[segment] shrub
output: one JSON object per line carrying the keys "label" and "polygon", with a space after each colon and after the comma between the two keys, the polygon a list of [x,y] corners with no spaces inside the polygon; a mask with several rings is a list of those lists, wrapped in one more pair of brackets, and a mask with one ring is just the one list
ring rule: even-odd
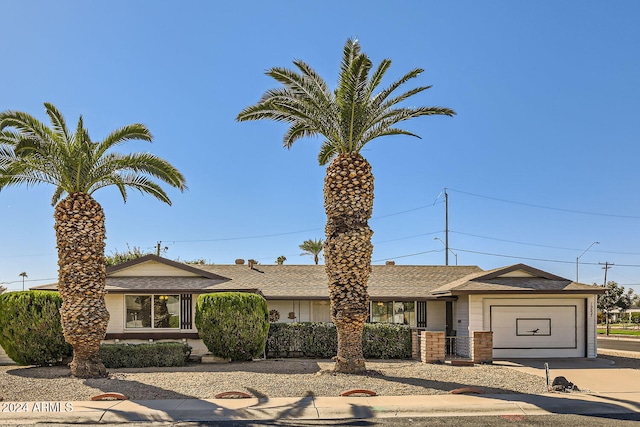
{"label": "shrub", "polygon": [[404,359],[411,358],[412,353],[411,348],[412,344],[411,339],[411,328],[407,325],[378,323],[374,324],[365,324],[363,336],[363,353],[365,358],[374,359]]}
{"label": "shrub", "polygon": [[299,330],[296,330],[294,324],[278,323],[271,323],[269,329],[266,347],[267,355],[271,357],[289,357],[294,348],[301,351],[301,346],[299,342]]}
{"label": "shrub", "polygon": [[301,350],[304,355],[308,357],[323,358],[331,358],[337,354],[337,330],[334,324],[329,322],[314,322],[312,323],[305,323],[304,327],[301,331]]}
{"label": "shrub", "polygon": [[0,344],[10,358],[20,365],[50,365],[58,362],[64,357],[72,354],[72,346],[65,342],[63,335],[59,310],[62,303],[62,299],[57,292],[45,291],[24,291],[20,292],[11,292],[0,295]]}
{"label": "shrub", "polygon": [[191,347],[186,344],[175,342],[168,342],[164,343],[144,344],[102,344],[100,350],[100,356],[106,368],[130,368],[184,366],[191,352]]}
{"label": "shrub", "polygon": [[[267,342],[267,352],[270,357],[293,357],[300,356],[318,358],[331,358],[337,354],[337,331],[333,323],[316,322],[303,323],[275,323],[270,325],[269,334]],[[365,358],[372,359],[403,359],[411,357],[411,328],[406,325],[382,324],[365,324],[363,336],[363,353]]]}
{"label": "shrub", "polygon": [[236,292],[217,293],[200,295],[197,300],[195,321],[199,335],[211,353],[216,356],[233,360],[249,360],[262,355],[265,349],[269,327],[267,302],[264,298],[256,294]]}

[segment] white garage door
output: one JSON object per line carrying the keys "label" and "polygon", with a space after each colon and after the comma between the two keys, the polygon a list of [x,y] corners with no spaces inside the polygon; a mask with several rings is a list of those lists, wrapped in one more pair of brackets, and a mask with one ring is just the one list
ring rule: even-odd
{"label": "white garage door", "polygon": [[545,301],[535,305],[529,304],[524,305],[499,303],[494,300],[490,306],[490,328],[494,333],[493,337],[494,357],[499,358],[573,357],[585,357],[585,321],[584,300],[561,300]]}

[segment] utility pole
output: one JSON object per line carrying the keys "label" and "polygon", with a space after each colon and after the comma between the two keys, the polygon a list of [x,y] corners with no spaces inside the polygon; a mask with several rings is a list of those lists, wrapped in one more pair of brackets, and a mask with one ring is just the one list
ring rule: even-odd
{"label": "utility pole", "polygon": [[[612,263],[606,262],[604,263],[599,263],[600,265],[604,265],[603,269],[605,270],[603,287],[606,288],[607,286],[607,272],[609,268],[612,268],[609,266],[615,265]],[[609,314],[609,310],[603,310],[604,314],[605,312],[606,333],[607,337],[609,336],[610,330]]]}
{"label": "utility pole", "polygon": [[448,257],[449,249],[449,226],[448,203],[448,197],[447,188],[444,189],[445,203],[445,265],[449,266],[449,255]]}
{"label": "utility pole", "polygon": [[159,256],[160,256],[161,248],[161,241],[158,241],[157,244],[157,251],[156,255]]}
{"label": "utility pole", "polygon": [[604,281],[603,286],[606,287],[607,285],[607,272],[609,268],[613,268],[611,267],[615,264],[614,263],[606,262],[604,263],[597,263],[605,266],[601,268],[604,269]]}

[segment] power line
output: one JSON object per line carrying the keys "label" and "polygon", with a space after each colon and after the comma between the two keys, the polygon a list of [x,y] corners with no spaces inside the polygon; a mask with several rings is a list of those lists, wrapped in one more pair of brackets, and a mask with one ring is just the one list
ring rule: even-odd
{"label": "power line", "polygon": [[560,208],[515,201],[482,195],[474,193],[457,190],[449,188],[449,190],[459,193],[481,198],[514,204],[537,208],[551,210],[588,215],[600,216],[617,218],[636,219],[640,219],[640,216],[621,215],[604,213],[593,212]]}
{"label": "power line", "polygon": [[[576,261],[558,260],[547,259],[519,256],[493,253],[478,251],[467,250],[458,248],[451,248],[458,251],[463,252],[492,256],[508,258],[520,259],[540,261],[547,262],[559,263],[574,264]],[[636,264],[614,264],[620,267],[625,267],[640,268],[640,265]],[[598,263],[582,262],[581,261],[581,265],[599,265]],[[613,263],[609,263],[609,265],[613,265]]]}
{"label": "power line", "polygon": [[[573,251],[578,252],[583,249],[570,248],[539,244],[530,243],[497,238],[469,233],[454,231],[450,230],[451,233],[457,234],[480,238],[490,240],[523,245],[531,246],[554,249]],[[640,255],[640,253],[627,252],[607,251],[592,250],[591,252],[603,253],[607,254],[628,255]]]}
{"label": "power line", "polygon": [[[573,261],[556,260],[544,259],[540,258],[526,257],[510,255],[491,253],[479,251],[475,251],[462,249],[458,248],[451,248],[457,250],[455,251],[485,255],[499,257],[518,259],[531,260],[548,262],[561,263],[569,263],[573,264]],[[588,264],[587,262],[582,264]]]}
{"label": "power line", "polygon": [[[321,231],[324,229],[322,228],[314,228],[305,230],[286,232],[269,234],[248,236],[223,238],[207,239],[180,240],[166,239],[161,239],[163,242],[180,243],[216,242],[221,241],[244,240],[275,237]],[[435,206],[435,205],[444,202],[437,202],[437,201],[430,205],[425,205],[397,212],[379,216],[372,217],[371,220],[375,220],[403,214]],[[409,238],[417,237],[420,235],[409,237]]]}
{"label": "power line", "polygon": [[380,262],[388,260],[395,260],[395,259],[411,257],[424,254],[437,252],[441,252],[443,250],[429,250],[431,251],[427,251],[409,254],[390,257],[388,257],[383,259],[375,260],[370,261],[373,262]]}

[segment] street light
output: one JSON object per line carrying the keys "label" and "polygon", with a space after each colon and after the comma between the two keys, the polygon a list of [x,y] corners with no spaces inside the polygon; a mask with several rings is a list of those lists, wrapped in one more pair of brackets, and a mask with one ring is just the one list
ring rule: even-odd
{"label": "street light", "polygon": [[[458,255],[449,248],[446,245],[440,238],[436,237],[433,239],[439,241],[444,245],[445,249],[446,250],[450,251],[455,257],[456,262],[456,266],[458,265],[457,256]],[[446,265],[448,265],[448,258],[446,258]]]}
{"label": "street light", "polygon": [[579,268],[579,260],[592,246],[596,244],[600,244],[600,242],[596,241],[595,240],[588,248],[583,251],[581,255],[576,258],[576,282],[578,282]]}

